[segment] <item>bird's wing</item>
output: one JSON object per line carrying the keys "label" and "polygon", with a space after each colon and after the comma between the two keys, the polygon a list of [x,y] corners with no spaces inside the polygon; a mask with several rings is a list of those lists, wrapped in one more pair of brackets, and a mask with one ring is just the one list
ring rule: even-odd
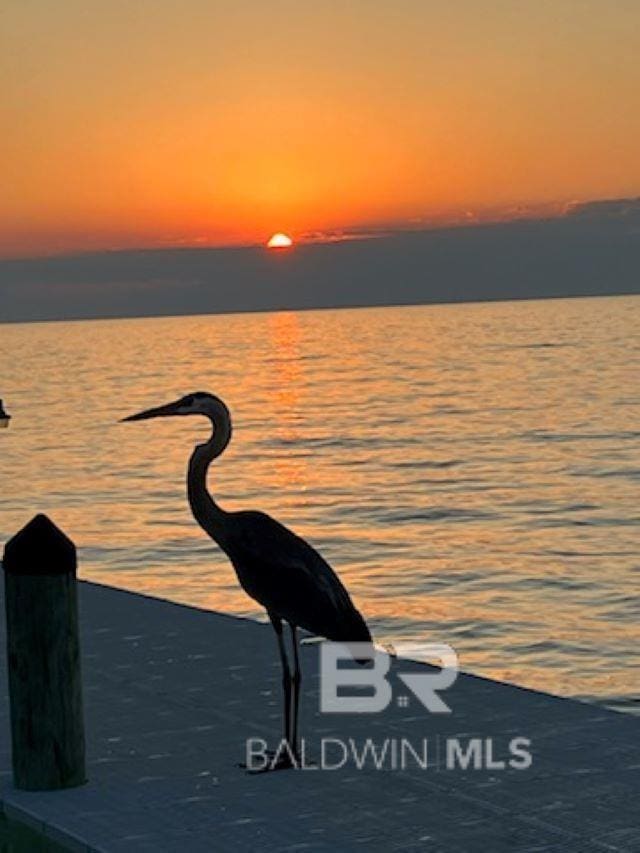
{"label": "bird's wing", "polygon": [[241,584],[247,593],[271,612],[292,623],[330,639],[349,641],[368,641],[370,636],[363,619],[354,606],[347,591],[334,571],[319,553],[304,540],[266,514],[259,512],[241,512],[234,514],[233,534],[228,552]]}

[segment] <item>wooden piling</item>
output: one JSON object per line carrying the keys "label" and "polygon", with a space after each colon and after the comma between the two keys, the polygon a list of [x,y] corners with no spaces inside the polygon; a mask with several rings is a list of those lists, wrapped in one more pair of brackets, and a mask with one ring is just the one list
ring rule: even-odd
{"label": "wooden piling", "polygon": [[36,516],[6,544],[3,558],[7,631],[7,651],[11,720],[13,774],[16,788],[26,790],[52,790],[77,786],[85,782],[85,752],[77,604],[75,546],[45,515]]}

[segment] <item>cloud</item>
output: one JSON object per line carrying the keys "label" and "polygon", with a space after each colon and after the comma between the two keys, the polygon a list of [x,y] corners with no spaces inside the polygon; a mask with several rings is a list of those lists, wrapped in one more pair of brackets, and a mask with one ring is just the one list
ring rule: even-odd
{"label": "cloud", "polygon": [[636,224],[640,224],[640,197],[628,198],[582,202],[572,202],[567,205],[565,212],[568,217],[572,217],[597,221],[618,221],[622,220]]}

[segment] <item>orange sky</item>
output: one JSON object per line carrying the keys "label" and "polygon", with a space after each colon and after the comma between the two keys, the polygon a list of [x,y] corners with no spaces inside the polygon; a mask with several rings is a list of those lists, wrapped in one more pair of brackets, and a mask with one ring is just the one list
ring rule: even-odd
{"label": "orange sky", "polygon": [[635,0],[392,0],[327,0],[312,5],[291,0],[108,0],[67,0],[63,3],[11,0],[3,7],[0,34],[0,119],[5,125],[0,134],[0,252],[6,255],[134,245],[261,243],[276,229],[296,235],[388,224],[400,227],[476,211],[640,194],[640,62],[640,4]]}

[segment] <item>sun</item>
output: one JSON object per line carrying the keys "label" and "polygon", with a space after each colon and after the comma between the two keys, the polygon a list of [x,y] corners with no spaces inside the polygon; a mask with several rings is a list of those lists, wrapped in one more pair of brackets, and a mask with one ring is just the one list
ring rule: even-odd
{"label": "sun", "polygon": [[267,244],[267,247],[271,249],[280,249],[292,247],[293,243],[292,239],[284,233],[279,232],[272,235]]}

